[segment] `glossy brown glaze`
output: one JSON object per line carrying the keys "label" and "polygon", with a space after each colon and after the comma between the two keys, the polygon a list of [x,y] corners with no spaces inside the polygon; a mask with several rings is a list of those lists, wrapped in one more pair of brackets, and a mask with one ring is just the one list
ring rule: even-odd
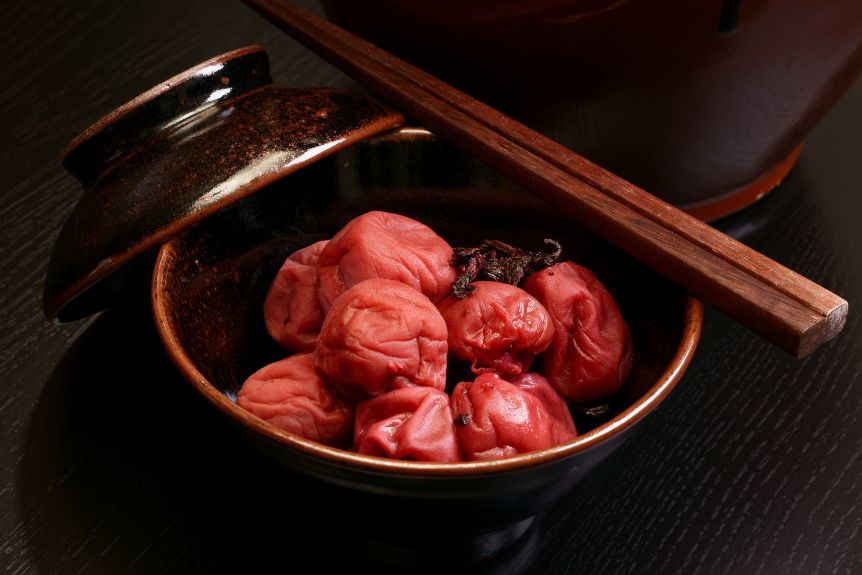
{"label": "glossy brown glaze", "polygon": [[[402,529],[420,528],[424,517],[459,517],[448,536],[471,542],[478,532],[496,532],[506,526],[519,527],[570,489],[621,442],[628,432],[671,391],[691,360],[700,333],[701,305],[636,262],[574,226],[561,214],[474,160],[422,130],[403,129],[361,143],[294,174],[202,222],[166,243],[160,252],[153,282],[153,303],[158,331],[174,363],[204,398],[239,426],[259,449],[294,470],[331,485],[324,505],[337,505],[363,516],[363,525],[383,539],[398,536],[386,528],[395,518],[371,514],[381,500],[402,501],[410,512],[396,519]],[[567,256],[592,267],[616,298],[632,330],[635,353],[634,369],[623,390],[611,400],[613,419],[600,426],[581,424],[582,436],[558,447],[497,461],[440,464],[387,460],[322,446],[280,430],[240,409],[233,400],[244,379],[260,366],[284,354],[269,340],[264,328],[261,307],[268,286],[284,257],[295,249],[332,235],[355,215],[374,208],[398,212],[423,221],[453,245],[474,245],[488,236],[535,250],[549,235],[563,242]]]}
{"label": "glossy brown glaze", "polygon": [[[702,208],[710,198],[745,197],[748,188],[787,159],[834,102],[848,88],[862,66],[862,6],[857,2],[793,0],[612,0],[466,1],[380,0],[358,3],[347,0],[322,0],[328,15],[336,22],[497,107],[637,185],[677,205]],[[738,207],[731,205],[707,213],[718,217]]]}
{"label": "glossy brown glaze", "polygon": [[271,84],[266,55],[260,48],[251,47],[235,51],[208,61],[156,87],[103,118],[69,144],[63,164],[82,182],[86,191],[62,228],[50,262],[44,290],[44,306],[48,317],[69,320],[91,314],[108,305],[124,283],[142,283],[151,268],[152,250],[179,230],[299,168],[359,140],[403,123],[401,114],[370,98],[337,89],[289,89]]}

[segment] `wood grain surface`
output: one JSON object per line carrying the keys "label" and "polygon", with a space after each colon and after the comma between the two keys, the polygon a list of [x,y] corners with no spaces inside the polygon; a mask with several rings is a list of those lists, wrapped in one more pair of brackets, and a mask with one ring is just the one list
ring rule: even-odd
{"label": "wood grain surface", "polygon": [[[59,326],[48,323],[41,312],[41,289],[49,254],[62,222],[81,193],[78,184],[60,168],[60,152],[77,133],[111,109],[179,71],[224,51],[256,43],[269,51],[275,80],[283,85],[356,87],[351,80],[288,38],[241,3],[229,1],[73,2],[4,2],[0,57],[0,164],[4,180],[0,210],[0,390],[0,571],[17,575],[51,573],[193,573],[256,572],[268,567],[289,573],[400,571],[339,553],[315,532],[304,494],[314,487],[251,451],[230,426],[190,391],[167,359],[155,335],[146,299],[81,322]],[[765,574],[862,573],[862,321],[855,307],[862,298],[862,161],[862,84],[857,83],[810,136],[798,165],[778,190],[753,207],[716,225],[749,245],[844,297],[851,304],[847,324],[840,336],[803,360],[795,360],[710,308],[694,362],[675,391],[624,446],[594,472],[594,476],[539,519],[538,528],[505,554],[481,565],[447,565],[450,572],[631,574],[652,573]],[[446,525],[440,525],[441,556],[445,561]],[[344,517],[361,529],[361,518]]]}

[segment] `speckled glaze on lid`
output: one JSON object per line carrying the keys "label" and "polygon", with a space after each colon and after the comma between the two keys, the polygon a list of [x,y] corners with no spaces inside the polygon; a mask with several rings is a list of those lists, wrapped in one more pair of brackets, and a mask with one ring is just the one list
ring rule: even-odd
{"label": "speckled glaze on lid", "polygon": [[148,284],[142,277],[151,272],[155,248],[180,230],[308,164],[367,137],[402,125],[403,115],[378,101],[355,93],[329,88],[290,89],[272,84],[266,54],[261,47],[251,46],[232,51],[197,65],[146,92],[103,117],[71,142],[65,153],[63,164],[83,185],[85,192],[62,228],[50,261],[43,294],[44,313],[51,319],[69,321],[95,313],[122,297],[126,283]]}

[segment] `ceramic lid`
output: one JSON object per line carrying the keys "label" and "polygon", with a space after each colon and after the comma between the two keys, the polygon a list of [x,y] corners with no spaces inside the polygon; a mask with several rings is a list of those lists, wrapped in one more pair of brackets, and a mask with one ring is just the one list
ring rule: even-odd
{"label": "ceramic lid", "polygon": [[290,89],[272,84],[266,52],[256,45],[226,53],[202,63],[149,90],[105,116],[72,141],[65,153],[63,164],[83,185],[86,191],[63,226],[52,254],[44,286],[43,303],[47,317],[61,321],[74,320],[101,310],[124,297],[128,284],[148,285],[155,251],[165,240],[194,223],[306,165],[365,138],[402,125],[404,116],[379,101],[359,94],[331,88]]}

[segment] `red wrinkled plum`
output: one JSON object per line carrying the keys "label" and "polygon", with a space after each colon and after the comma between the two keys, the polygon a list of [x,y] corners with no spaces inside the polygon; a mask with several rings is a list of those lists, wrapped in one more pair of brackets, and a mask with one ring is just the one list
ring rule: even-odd
{"label": "red wrinkled plum", "polygon": [[504,377],[523,373],[529,369],[535,357],[547,348],[552,338],[554,329],[548,313],[538,300],[520,288],[505,283],[490,281],[476,281],[471,284],[474,288],[473,292],[462,300],[451,294],[438,305],[448,329],[449,352],[459,358],[471,362],[473,373],[495,372]]}
{"label": "red wrinkled plum", "polygon": [[578,433],[566,400],[553,388],[545,377],[538,373],[532,372],[512,377],[509,381],[517,387],[539,398],[548,413],[574,435]]}
{"label": "red wrinkled plum", "polygon": [[320,255],[318,266],[318,297],[325,313],[337,297],[347,289],[366,279],[383,278],[399,281],[416,289],[436,303],[446,296],[455,277],[455,270],[451,267],[452,247],[432,230],[423,224],[405,216],[381,211],[371,211],[351,220],[335,235]]}
{"label": "red wrinkled plum", "polygon": [[486,460],[503,458],[552,447],[575,437],[574,433],[550,414],[539,398],[502,379],[494,373],[480,374],[473,382],[461,382],[454,388],[450,401],[457,436],[464,457],[468,460]]}
{"label": "red wrinkled plum", "polygon": [[447,393],[438,389],[427,387],[408,387],[392,390],[357,404],[354,428],[354,447],[358,453],[404,460],[439,462],[455,462],[463,460],[456,437]]}
{"label": "red wrinkled plum", "polygon": [[284,430],[326,445],[340,445],[349,440],[352,429],[354,410],[353,405],[337,397],[316,371],[313,365],[312,354],[306,353],[291,356],[266,366],[250,376],[244,383],[237,396],[236,403],[250,413]]}
{"label": "red wrinkled plum", "polygon": [[581,404],[607,397],[620,389],[630,370],[632,358],[631,342],[628,328],[612,296],[589,270],[572,262],[563,262],[532,274],[523,282],[523,287],[543,304],[551,316],[555,332],[551,343],[542,358],[542,372],[556,390],[572,402]]}
{"label": "red wrinkled plum", "polygon": [[316,284],[317,280],[317,263],[320,253],[329,241],[324,240],[297,251],[288,257],[278,272],[266,297],[263,308],[266,328],[271,337],[284,348],[296,352],[313,352],[324,315],[318,301]]}
{"label": "red wrinkled plum", "polygon": [[445,386],[447,359],[447,332],[445,322],[437,309],[426,296],[405,284],[392,280],[376,278],[364,281],[350,288],[335,301],[325,318],[314,354],[315,365],[327,382],[343,396],[356,401],[375,396],[392,389],[410,386],[426,386],[442,390]]}

